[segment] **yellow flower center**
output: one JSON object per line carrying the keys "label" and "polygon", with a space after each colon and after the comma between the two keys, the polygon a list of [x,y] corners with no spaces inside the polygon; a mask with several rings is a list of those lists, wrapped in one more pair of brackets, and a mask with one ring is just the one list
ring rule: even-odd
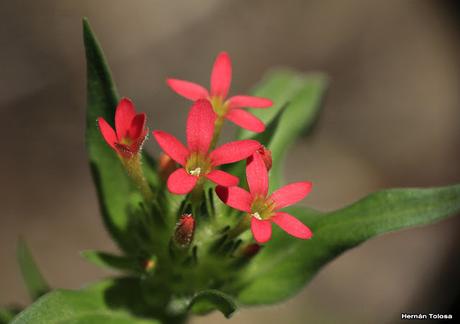
{"label": "yellow flower center", "polygon": [[225,116],[226,112],[227,114],[228,108],[229,106],[228,101],[224,101],[222,97],[218,96],[214,96],[210,98],[210,99],[214,112],[220,117]]}
{"label": "yellow flower center", "polygon": [[123,137],[120,141],[119,143],[123,145],[125,145],[130,146],[133,142],[131,138],[127,137]]}
{"label": "yellow flower center", "polygon": [[268,219],[273,215],[274,207],[275,207],[273,202],[269,200],[266,199],[266,197],[259,197],[254,200],[251,206],[251,210],[250,215],[260,220]]}
{"label": "yellow flower center", "polygon": [[191,153],[187,160],[185,168],[186,168],[187,172],[191,175],[199,177],[199,176],[207,174],[212,170],[212,167],[210,161],[206,156],[202,154],[197,152],[192,152],[194,153]]}

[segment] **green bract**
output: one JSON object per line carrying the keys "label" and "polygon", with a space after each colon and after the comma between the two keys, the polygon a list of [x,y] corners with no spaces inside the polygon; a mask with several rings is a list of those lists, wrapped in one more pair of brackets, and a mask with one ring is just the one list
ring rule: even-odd
{"label": "green bract", "polygon": [[[92,172],[106,228],[120,248],[121,256],[97,251],[86,251],[82,254],[87,260],[99,266],[114,268],[123,274],[118,278],[103,281],[76,291],[58,290],[47,293],[13,319],[12,323],[52,324],[59,323],[184,323],[191,314],[204,314],[217,309],[229,318],[236,310],[238,306],[271,304],[283,301],[299,292],[325,264],[345,251],[377,235],[405,228],[428,224],[458,213],[460,209],[460,185],[428,189],[393,189],[374,193],[340,210],[325,213],[302,207],[292,207],[287,209],[312,229],[314,236],[309,241],[297,240],[276,229],[270,242],[256,255],[245,255],[242,248],[251,244],[249,236],[232,237],[230,229],[236,225],[242,215],[220,203],[209,183],[205,185],[202,205],[190,206],[186,197],[171,195],[158,175],[155,160],[144,152],[142,157],[144,172],[156,199],[146,201],[126,173],[118,157],[103,140],[96,126],[96,118],[101,117],[113,124],[114,111],[119,98],[101,49],[88,23],[84,20],[84,39],[87,63],[87,109],[86,142]],[[282,182],[282,161],[297,137],[310,132],[319,112],[328,81],[323,74],[305,74],[287,70],[277,70],[269,73],[256,87],[253,94],[273,100],[274,107],[253,111],[268,127],[264,133],[255,135],[245,130],[239,132],[238,139],[256,139],[272,151],[273,165],[270,175],[270,185],[276,189]],[[19,259],[26,283],[33,300],[49,290],[40,274],[25,245],[19,246]],[[197,223],[192,242],[183,246],[172,243],[175,225],[181,215],[192,212]],[[225,167],[227,171],[242,178],[244,174],[244,162]],[[15,312],[8,310],[0,310],[0,323],[10,321]]]}

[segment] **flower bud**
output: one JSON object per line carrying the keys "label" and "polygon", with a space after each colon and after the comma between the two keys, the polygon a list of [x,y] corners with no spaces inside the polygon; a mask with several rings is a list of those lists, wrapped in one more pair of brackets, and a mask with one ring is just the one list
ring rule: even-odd
{"label": "flower bud", "polygon": [[156,260],[155,258],[151,258],[144,261],[143,266],[145,271],[150,273],[151,272],[155,269],[156,265]]}
{"label": "flower bud", "polygon": [[253,243],[252,244],[246,245],[246,246],[242,248],[241,253],[242,256],[246,258],[251,258],[257,254],[260,251],[261,247],[259,244]]}
{"label": "flower bud", "polygon": [[271,169],[272,165],[272,158],[271,151],[265,147],[266,146],[261,145],[257,152],[259,153],[263,160],[268,171]]}
{"label": "flower bud", "polygon": [[159,159],[158,167],[159,171],[159,174],[162,180],[165,181],[167,180],[170,174],[176,170],[177,166],[176,162],[173,160],[167,155],[163,153],[161,153]]}
{"label": "flower bud", "polygon": [[178,223],[177,223],[174,235],[174,241],[177,246],[181,248],[185,248],[189,247],[193,239],[194,232],[195,228],[195,221],[192,214],[185,214],[181,216],[181,217]]}

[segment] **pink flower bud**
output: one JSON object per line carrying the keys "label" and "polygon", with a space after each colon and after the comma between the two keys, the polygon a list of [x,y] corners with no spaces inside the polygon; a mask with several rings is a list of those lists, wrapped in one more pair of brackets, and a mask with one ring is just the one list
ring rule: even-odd
{"label": "pink flower bud", "polygon": [[191,242],[192,242],[195,228],[195,221],[192,214],[185,214],[181,216],[181,217],[178,223],[177,223],[174,235],[174,240],[177,245],[182,248],[186,248],[186,247],[190,246]]}
{"label": "pink flower bud", "polygon": [[265,146],[261,145],[257,152],[260,154],[268,171],[271,169],[272,165],[272,157],[271,150],[267,149]]}

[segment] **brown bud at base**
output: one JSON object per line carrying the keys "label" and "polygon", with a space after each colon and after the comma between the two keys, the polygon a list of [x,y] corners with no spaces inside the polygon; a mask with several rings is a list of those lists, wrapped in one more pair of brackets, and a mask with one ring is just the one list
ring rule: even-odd
{"label": "brown bud at base", "polygon": [[266,146],[261,145],[261,147],[256,151],[259,153],[263,160],[268,171],[271,169],[272,165],[272,155],[270,150],[265,147]]}
{"label": "brown bud at base", "polygon": [[242,248],[241,253],[242,256],[246,258],[250,258],[254,256],[260,251],[261,247],[259,244],[253,243]]}
{"label": "brown bud at base", "polygon": [[178,223],[177,223],[174,235],[174,242],[178,247],[183,248],[189,247],[193,239],[194,232],[195,228],[195,220],[191,214],[185,214],[181,216],[181,217]]}

